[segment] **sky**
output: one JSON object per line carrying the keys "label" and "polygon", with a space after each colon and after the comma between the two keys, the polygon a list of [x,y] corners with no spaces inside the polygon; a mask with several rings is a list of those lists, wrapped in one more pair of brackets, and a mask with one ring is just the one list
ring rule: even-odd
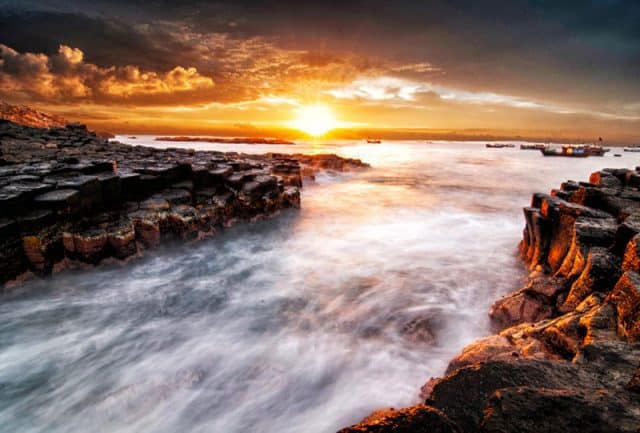
{"label": "sky", "polygon": [[381,136],[419,138],[444,135],[598,139],[599,135],[612,142],[640,142],[640,0],[562,1],[376,1],[202,1],[72,0],[62,1],[0,0],[0,99],[13,104],[26,104],[113,132],[248,135],[297,135],[295,120],[306,107],[319,105],[331,111],[337,129],[330,134],[343,137]]}

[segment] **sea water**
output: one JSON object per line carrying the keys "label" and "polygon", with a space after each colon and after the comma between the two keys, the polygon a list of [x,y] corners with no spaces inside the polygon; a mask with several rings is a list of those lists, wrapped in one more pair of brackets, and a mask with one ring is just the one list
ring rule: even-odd
{"label": "sea water", "polygon": [[640,164],[640,155],[626,154],[621,158],[545,158],[537,151],[485,148],[483,143],[431,142],[389,142],[380,144],[311,142],[293,146],[266,146],[155,142],[152,137],[118,138],[133,144],[260,153],[268,151],[314,153],[332,152],[370,162],[373,169],[364,172],[323,173],[303,187],[301,210],[289,210],[270,220],[228,228],[213,238],[192,245],[168,245],[126,265],[63,273],[50,279],[33,281],[0,298],[0,432],[195,432],[326,433],[357,422],[374,409],[418,404],[420,386],[432,376],[442,375],[450,358],[473,340],[491,333],[487,312],[494,299],[521,286],[526,272],[516,253],[524,224],[521,211],[535,191],[547,192],[567,179],[587,180],[590,172],[605,167],[633,167]]}

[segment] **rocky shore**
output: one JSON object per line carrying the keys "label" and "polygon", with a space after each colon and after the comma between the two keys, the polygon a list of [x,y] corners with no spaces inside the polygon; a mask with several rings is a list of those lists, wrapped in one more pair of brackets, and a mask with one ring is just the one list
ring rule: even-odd
{"label": "rocky shore", "polygon": [[0,119],[0,287],[9,287],[31,276],[45,276],[69,267],[95,265],[102,262],[125,261],[168,241],[192,241],[212,235],[222,228],[240,221],[250,221],[274,215],[282,209],[300,207],[300,193],[303,177],[312,178],[318,170],[349,171],[369,167],[359,160],[342,158],[332,154],[307,156],[269,153],[262,155],[198,151],[187,149],[158,149],[124,144],[101,137],[80,124],[70,124],[63,127],[35,128]]}
{"label": "rocky shore", "polygon": [[422,388],[423,404],[399,410],[389,409],[375,412],[357,425],[341,430],[341,433],[370,432],[439,432],[443,433],[500,432],[521,433],[532,432],[639,432],[640,425],[640,167],[635,170],[607,169],[592,174],[588,182],[569,181],[549,194],[533,194],[531,206],[524,208],[526,225],[520,247],[521,257],[531,271],[527,284],[521,289],[497,301],[489,312],[499,333],[472,343],[450,362],[445,377],[429,380]]}

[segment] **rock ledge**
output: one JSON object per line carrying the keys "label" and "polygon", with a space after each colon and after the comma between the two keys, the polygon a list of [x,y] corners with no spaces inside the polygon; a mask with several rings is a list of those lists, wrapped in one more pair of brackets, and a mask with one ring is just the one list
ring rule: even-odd
{"label": "rock ledge", "polygon": [[270,153],[262,155],[198,151],[187,149],[160,149],[128,145],[102,138],[81,124],[69,124],[64,127],[34,128],[0,119],[0,290],[32,276],[45,276],[71,266],[95,265],[105,260],[125,261],[168,241],[190,241],[204,238],[239,221],[250,221],[274,215],[283,209],[300,207],[300,193],[303,177],[312,178],[318,170],[348,171],[368,168],[361,160],[342,158],[333,154],[308,156]]}

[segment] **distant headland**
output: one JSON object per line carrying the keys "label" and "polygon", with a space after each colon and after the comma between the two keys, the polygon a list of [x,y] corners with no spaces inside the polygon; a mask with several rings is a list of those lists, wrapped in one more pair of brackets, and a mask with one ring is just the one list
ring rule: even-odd
{"label": "distant headland", "polygon": [[206,142],[211,143],[234,144],[256,144],[279,145],[294,145],[295,142],[283,139],[273,138],[245,137],[228,138],[214,137],[203,137],[181,136],[162,136],[155,138],[156,141],[177,142]]}

